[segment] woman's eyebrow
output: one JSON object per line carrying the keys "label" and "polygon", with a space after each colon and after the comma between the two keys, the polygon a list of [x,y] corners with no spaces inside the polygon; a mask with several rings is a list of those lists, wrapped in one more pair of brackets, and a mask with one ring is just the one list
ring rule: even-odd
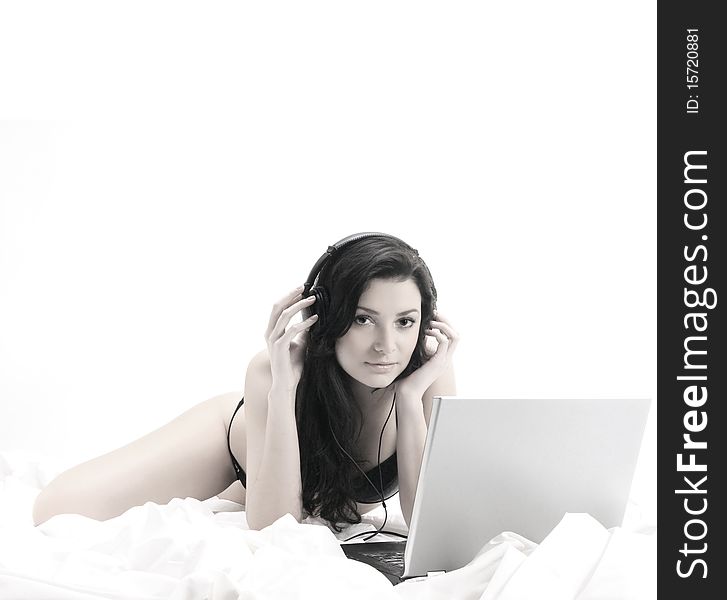
{"label": "woman's eyebrow", "polygon": [[[397,314],[396,316],[402,316],[407,315],[413,313],[417,313],[421,312],[417,309],[411,309],[404,311]],[[358,306],[357,309],[363,310],[378,316],[379,314],[378,312],[372,309],[362,306]]]}

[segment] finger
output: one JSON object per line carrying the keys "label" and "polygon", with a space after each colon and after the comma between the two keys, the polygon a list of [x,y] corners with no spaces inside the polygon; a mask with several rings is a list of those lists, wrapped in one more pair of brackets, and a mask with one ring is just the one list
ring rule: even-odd
{"label": "finger", "polygon": [[438,353],[444,344],[445,348],[450,344],[450,339],[443,332],[436,328],[426,329],[425,333],[436,338],[439,343],[439,347],[436,349]]}
{"label": "finger", "polygon": [[440,329],[434,328],[430,330],[430,334],[437,338],[439,345],[435,354],[446,355],[446,360],[449,360],[456,348],[459,338],[458,336],[452,337],[445,335]]}
{"label": "finger", "polygon": [[438,310],[435,310],[433,313],[431,323],[436,322],[444,323],[451,326],[451,323],[449,318]]}
{"label": "finger", "polygon": [[426,331],[430,332],[429,335],[432,335],[437,338],[438,341],[445,341],[449,344],[452,340],[451,337],[444,331],[439,327],[433,327]]}
{"label": "finger", "polygon": [[438,348],[439,344],[436,340],[433,335],[429,334],[425,337],[425,348],[424,348],[426,356],[430,358],[435,354]]}
{"label": "finger", "polygon": [[304,289],[303,284],[288,293],[274,304],[271,313],[268,325],[265,335],[268,337],[276,325],[281,314],[291,303],[298,300],[301,296]]}
{"label": "finger", "polygon": [[433,320],[430,324],[433,328],[438,329],[444,333],[449,337],[451,341],[458,341],[459,335],[455,329],[449,324],[443,321]]}
{"label": "finger", "polygon": [[318,319],[318,315],[312,315],[312,316],[288,328],[284,333],[277,341],[276,343],[283,345],[289,345],[293,338],[302,331],[308,330]]}
{"label": "finger", "polygon": [[293,316],[305,308],[311,306],[316,300],[315,296],[310,296],[296,302],[282,311],[274,328],[270,337],[275,340],[281,337],[285,332]]}

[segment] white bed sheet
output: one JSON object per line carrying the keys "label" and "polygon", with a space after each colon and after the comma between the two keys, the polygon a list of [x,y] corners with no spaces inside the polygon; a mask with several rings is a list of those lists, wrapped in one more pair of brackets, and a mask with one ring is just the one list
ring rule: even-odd
{"label": "white bed sheet", "polygon": [[[32,459],[0,451],[0,599],[100,599],[244,600],[336,598],[451,600],[577,599],[584,600],[656,598],[656,533],[652,526],[606,529],[587,514],[568,514],[539,546],[513,532],[504,532],[488,542],[467,566],[450,573],[394,585],[370,566],[345,558],[337,538],[327,527],[312,519],[299,525],[289,514],[261,532],[248,530],[241,505],[214,497],[203,502],[193,499],[175,499],[163,506],[152,503],[133,508],[118,517],[102,522],[76,515],[58,515],[37,528],[32,526],[32,501],[53,473],[50,461]],[[337,536],[341,539],[377,526],[383,517],[382,509],[365,516],[366,523],[352,527]],[[387,529],[402,531],[405,527],[397,502],[390,502]]]}

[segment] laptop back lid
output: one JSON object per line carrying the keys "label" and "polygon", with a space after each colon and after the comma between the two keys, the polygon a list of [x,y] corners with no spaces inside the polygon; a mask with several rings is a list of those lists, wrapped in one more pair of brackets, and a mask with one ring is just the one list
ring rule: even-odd
{"label": "laptop back lid", "polygon": [[406,547],[404,577],[423,575],[429,571],[450,570],[463,566],[492,538],[504,531],[513,531],[539,544],[568,512],[586,512],[608,527],[620,526],[624,515],[650,404],[649,399],[491,399],[448,397],[435,397],[424,452],[409,536]]}

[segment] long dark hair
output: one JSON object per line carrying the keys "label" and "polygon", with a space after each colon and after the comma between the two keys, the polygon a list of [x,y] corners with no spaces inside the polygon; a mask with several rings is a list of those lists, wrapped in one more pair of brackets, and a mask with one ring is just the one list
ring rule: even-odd
{"label": "long dark hair", "polygon": [[296,413],[302,477],[302,505],[307,513],[327,520],[336,531],[341,531],[340,523],[357,523],[361,521],[354,496],[354,480],[359,471],[337,444],[336,439],[348,453],[355,457],[353,442],[360,435],[364,415],[353,397],[349,376],[340,366],[335,354],[336,340],[347,333],[354,320],[359,298],[373,279],[416,282],[421,295],[421,323],[417,343],[408,365],[397,379],[406,377],[426,361],[425,332],[436,308],[437,293],[429,270],[414,248],[395,238],[383,237],[366,237],[349,243],[335,254],[319,274],[317,283],[328,290],[330,302],[326,324],[315,324],[310,330],[303,369],[296,395]]}

